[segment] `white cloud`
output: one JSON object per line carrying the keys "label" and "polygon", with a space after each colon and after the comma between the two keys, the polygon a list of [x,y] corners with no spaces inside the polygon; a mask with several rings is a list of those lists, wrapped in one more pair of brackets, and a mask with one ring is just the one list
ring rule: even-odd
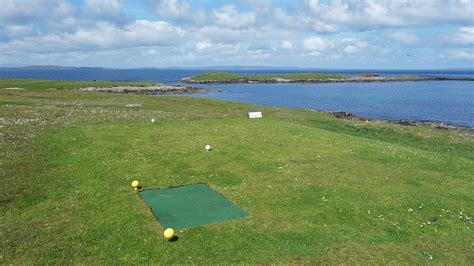
{"label": "white cloud", "polygon": [[332,22],[343,23],[348,22],[351,18],[349,7],[349,4],[344,1],[333,1],[329,3],[325,4],[321,3],[317,0],[306,0],[304,2],[306,7],[308,7],[308,10],[321,19],[326,20]]}
{"label": "white cloud", "polygon": [[122,0],[84,0],[86,10],[94,15],[101,16],[116,16],[121,14],[123,9],[123,5]]}
{"label": "white cloud", "polygon": [[474,45],[474,27],[461,27],[454,33],[450,34],[447,38],[450,42],[460,45]]}
{"label": "white cloud", "polygon": [[114,24],[105,22],[97,24],[97,26],[90,29],[82,28],[72,33],[50,34],[34,37],[28,37],[4,43],[0,45],[0,49],[4,51],[15,49],[31,52],[37,52],[42,53],[81,50],[90,50],[113,49],[129,47],[148,46],[178,46],[185,33],[182,29],[165,22],[157,21],[138,20],[134,22],[126,25],[122,28]]}
{"label": "white cloud", "polygon": [[240,2],[246,6],[250,7],[253,10],[258,13],[269,13],[273,7],[273,5],[272,0],[239,0],[239,2]]}
{"label": "white cloud", "polygon": [[303,44],[303,46],[304,50],[312,52],[320,52],[328,49],[333,47],[333,43],[330,41],[323,39],[319,37],[311,37],[304,39]]}
{"label": "white cloud", "polygon": [[168,23],[160,21],[138,20],[121,28],[113,24],[107,23],[102,23],[93,29],[82,29],[72,34],[64,36],[66,40],[70,40],[74,43],[82,44],[84,46],[99,49],[117,48],[139,46],[153,46],[157,45],[166,46],[170,46],[179,45],[178,40],[184,35],[184,31]]}
{"label": "white cloud", "polygon": [[30,35],[34,32],[33,27],[30,25],[11,25],[7,27],[0,27],[0,36],[4,35],[10,38],[22,37]]}
{"label": "white cloud", "polygon": [[235,43],[245,41],[249,36],[249,31],[245,29],[234,29],[224,28],[216,26],[204,26],[200,28],[195,32],[199,35],[200,39],[209,39],[214,42],[231,43]]}
{"label": "white cloud", "polygon": [[298,21],[297,17],[294,17],[286,13],[282,8],[278,7],[276,7],[273,12],[273,19],[277,24],[285,27],[286,28],[295,28],[299,26],[301,26],[301,21]]}
{"label": "white cloud", "polygon": [[389,38],[397,41],[404,44],[414,44],[418,43],[419,39],[415,36],[411,34],[409,34],[403,31],[398,31],[387,34],[387,35]]}
{"label": "white cloud", "polygon": [[315,20],[311,23],[313,23],[313,30],[319,33],[334,33],[339,31],[340,29],[340,27],[336,25],[332,24],[325,23],[321,21],[317,20]]}
{"label": "white cloud", "polygon": [[[351,56],[355,56],[360,54],[364,54],[367,49],[364,49],[369,46],[369,42],[353,38],[331,39],[331,40],[320,38],[322,37],[310,37],[303,40],[302,47],[303,50],[299,52],[304,54],[306,51],[310,55],[323,57],[322,55],[324,51],[324,58],[329,58],[336,59],[342,57],[342,55]],[[376,51],[372,50],[369,52],[373,53]]]}
{"label": "white cloud", "polygon": [[233,29],[244,28],[255,24],[256,20],[256,14],[253,12],[239,12],[234,5],[225,5],[221,7],[212,11],[212,12],[216,25]]}
{"label": "white cloud", "polygon": [[192,21],[194,24],[195,25],[202,25],[206,24],[208,20],[208,16],[206,12],[204,10],[200,9],[198,9],[191,15]]}
{"label": "white cloud", "polygon": [[197,51],[201,52],[202,51],[206,50],[212,47],[212,43],[211,42],[206,40],[207,41],[201,41],[196,44],[196,47]]}
{"label": "white cloud", "polygon": [[278,7],[273,10],[273,19],[275,23],[287,29],[297,30],[301,31],[302,30],[306,30],[313,31],[319,33],[334,33],[340,30],[340,28],[338,25],[327,23],[317,19],[307,16],[301,14],[297,14],[291,15],[286,12]]}
{"label": "white cloud", "polygon": [[[428,57],[433,58],[433,54],[444,54],[446,58],[459,61],[472,58],[472,49],[468,46],[474,44],[474,0],[364,0],[302,0],[300,4],[266,0],[247,0],[225,1],[231,5],[222,5],[218,0],[210,4],[200,1],[178,0],[143,0],[159,18],[155,21],[149,17],[149,10],[136,10],[140,5],[130,5],[122,0],[0,0],[0,63],[17,62],[30,62],[34,59],[41,63],[64,58],[64,62],[74,64],[75,60],[103,62],[93,56],[98,55],[110,65],[114,65],[108,56],[115,56],[115,62],[132,62],[137,65],[148,63],[158,64],[186,62],[197,64],[210,64],[214,62],[233,64],[259,62],[288,62],[294,65],[307,64],[308,55],[320,57],[315,61],[344,62],[366,60],[375,65],[374,57],[395,62],[397,54],[404,54],[407,49],[425,49],[421,46],[406,47],[415,44],[420,44],[428,41],[432,44],[428,50],[415,54],[426,62]],[[380,56],[387,49],[399,49]],[[147,62],[147,56],[156,58]],[[442,42],[433,41],[441,36]],[[399,41],[395,45],[390,39]]]}
{"label": "white cloud", "polygon": [[472,65],[472,60],[474,60],[474,51],[470,50],[469,51],[461,49],[457,49],[459,50],[452,50],[447,52],[447,57],[452,59],[456,59],[467,60],[471,61],[471,67]]}
{"label": "white cloud", "polygon": [[190,12],[190,5],[188,1],[186,0],[161,0],[156,3],[154,10],[160,17],[165,18],[177,19],[186,18],[189,16]]}
{"label": "white cloud", "polygon": [[437,22],[456,22],[473,23],[474,0],[433,0],[429,1],[423,0],[387,0],[381,1],[369,0],[365,1],[337,0],[326,2],[321,2],[317,0],[305,0],[303,6],[305,6],[309,15],[326,23],[339,25],[351,29],[359,29],[363,30],[374,29],[384,27],[395,27],[413,25],[425,25]]}
{"label": "white cloud", "polygon": [[293,48],[293,43],[290,41],[286,40],[281,43],[281,48],[288,50],[292,50]]}
{"label": "white cloud", "polygon": [[220,58],[225,61],[234,56],[248,54],[249,51],[247,49],[243,49],[243,44],[238,44],[214,43],[210,41],[207,40],[196,43],[196,50],[191,52],[196,56],[217,58]]}
{"label": "white cloud", "polygon": [[70,3],[63,0],[32,0],[28,1],[8,0],[2,0],[0,10],[0,22],[4,25],[22,25],[29,24],[34,21],[37,22],[50,19],[55,19],[72,15],[75,9]]}
{"label": "white cloud", "polygon": [[348,54],[354,54],[359,52],[368,45],[366,41],[362,41],[352,38],[344,38],[341,42],[341,43],[343,47],[343,51]]}

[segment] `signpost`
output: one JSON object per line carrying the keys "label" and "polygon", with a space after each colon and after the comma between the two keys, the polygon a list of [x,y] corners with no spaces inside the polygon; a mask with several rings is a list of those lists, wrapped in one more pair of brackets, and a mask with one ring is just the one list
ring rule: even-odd
{"label": "signpost", "polygon": [[260,111],[251,111],[253,112],[248,112],[248,117],[252,119],[253,118],[262,118],[262,112]]}

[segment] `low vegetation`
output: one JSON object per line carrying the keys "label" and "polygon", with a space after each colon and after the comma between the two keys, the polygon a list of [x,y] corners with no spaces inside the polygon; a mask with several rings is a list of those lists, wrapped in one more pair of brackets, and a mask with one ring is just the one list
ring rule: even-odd
{"label": "low vegetation", "polygon": [[42,80],[20,79],[0,79],[0,89],[5,88],[15,88],[38,89],[73,89],[91,87],[104,87],[127,86],[133,86],[142,87],[151,86],[155,83],[145,82],[123,82],[101,81],[65,81],[57,80],[53,81],[49,80]]}
{"label": "low vegetation", "polygon": [[221,72],[210,72],[207,73],[196,75],[189,78],[189,80],[194,81],[222,81],[249,80],[262,81],[279,79],[298,80],[335,79],[347,78],[345,76],[333,74],[307,73],[276,74],[260,75],[249,76],[245,76],[231,73]]}
{"label": "low vegetation", "polygon": [[[22,87],[26,89],[0,89],[0,142],[2,170],[0,174],[0,264],[38,264],[201,263],[212,264],[226,262],[250,263],[367,264],[419,264],[430,262],[441,264],[472,264],[474,186],[474,139],[470,134],[437,130],[430,128],[342,121],[317,112],[253,106],[187,97],[159,97],[91,92],[58,89],[77,87],[77,83],[64,82],[62,87],[53,82],[1,80],[2,88]],[[130,185],[135,178],[147,189],[204,182],[250,214],[245,219],[178,231],[178,241],[168,242],[162,237],[163,229]],[[246,116],[247,110],[262,110],[264,118],[250,120]],[[212,152],[203,151],[206,144],[212,144]]]}

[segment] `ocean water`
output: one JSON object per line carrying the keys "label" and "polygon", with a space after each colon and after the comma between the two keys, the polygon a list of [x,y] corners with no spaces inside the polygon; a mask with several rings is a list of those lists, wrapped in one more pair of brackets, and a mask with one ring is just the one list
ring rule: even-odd
{"label": "ocean water", "polygon": [[[423,82],[364,83],[304,84],[236,84],[214,85],[194,85],[225,91],[205,94],[194,94],[185,97],[213,98],[226,101],[239,102],[269,106],[308,109],[323,111],[345,111],[361,116],[377,119],[430,121],[466,127],[474,128],[473,114],[474,108],[474,81],[425,81]],[[181,78],[213,70],[114,69],[95,69],[87,68],[65,69],[18,69],[0,68],[0,77],[46,79],[79,80],[147,81],[169,83],[176,83]],[[414,71],[402,70],[317,70],[317,72],[353,75],[369,72],[387,76],[408,75],[431,76],[474,77],[474,71],[442,70],[418,70]],[[268,73],[286,73],[301,72],[305,70],[235,70],[230,72],[246,75]]]}
{"label": "ocean water", "polygon": [[367,83],[295,84],[250,84],[243,86],[237,84],[206,86],[210,88],[222,89],[226,92],[216,92],[200,95],[196,95],[192,97],[203,97],[235,102],[244,102],[259,105],[282,107],[310,109],[322,111],[346,111],[356,115],[371,118],[387,120],[406,120],[431,121],[467,127],[474,127],[473,118],[474,94],[474,82],[460,81],[430,81],[426,82]]}

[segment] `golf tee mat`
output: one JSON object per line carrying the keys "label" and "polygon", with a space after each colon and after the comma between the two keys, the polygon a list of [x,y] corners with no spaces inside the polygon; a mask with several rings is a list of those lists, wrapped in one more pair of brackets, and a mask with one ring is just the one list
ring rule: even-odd
{"label": "golf tee mat", "polygon": [[154,216],[164,228],[173,228],[176,230],[194,227],[242,218],[248,214],[240,209],[227,199],[204,184],[193,184],[170,188],[150,189],[139,191],[139,195],[149,207]]}

